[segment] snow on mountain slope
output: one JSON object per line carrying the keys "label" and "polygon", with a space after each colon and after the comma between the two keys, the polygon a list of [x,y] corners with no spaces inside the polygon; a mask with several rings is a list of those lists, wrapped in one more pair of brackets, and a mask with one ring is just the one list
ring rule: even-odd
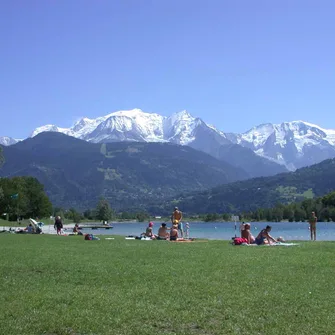
{"label": "snow on mountain slope", "polygon": [[18,140],[10,137],[4,136],[2,137],[0,137],[0,145],[7,146],[12,145],[20,141]]}
{"label": "snow on mountain slope", "polygon": [[67,135],[74,136],[72,133],[72,129],[70,128],[61,128],[54,125],[49,124],[47,125],[36,128],[31,134],[30,137],[33,137],[40,133],[45,132],[59,132],[63,133]]}
{"label": "snow on mountain slope", "polygon": [[135,109],[130,111],[121,111],[110,114],[104,117],[102,122],[97,126],[95,130],[90,133],[85,135],[84,139],[94,142],[111,141],[135,141],[158,142],[164,141],[163,122],[165,117],[156,114],[145,113],[139,109]]}
{"label": "snow on mountain slope", "polygon": [[291,170],[320,162],[322,160],[335,157],[335,130],[328,129],[324,129],[316,125],[302,121],[294,121],[278,124],[263,124],[252,129],[242,134],[228,134],[227,137],[235,143],[251,149],[257,154],[275,162],[285,165]]}
{"label": "snow on mountain slope", "polygon": [[170,142],[182,145],[187,145],[193,141],[194,141],[195,137],[194,131],[199,124],[200,120],[192,116],[186,111],[183,111],[176,113],[164,120],[164,130],[166,139]]}
{"label": "snow on mountain slope", "polygon": [[[65,134],[96,143],[100,142],[117,141],[135,141],[158,142],[164,142],[169,141],[177,144],[186,145],[194,140],[194,130],[200,125],[201,120],[192,116],[186,111],[176,113],[169,117],[165,117],[158,114],[150,113],[146,113],[139,109],[124,111],[118,111],[96,119],[83,118],[77,122],[70,128],[61,128],[54,125],[48,125],[37,128],[31,135],[31,137],[35,136],[39,133],[47,131],[61,132]],[[220,133],[211,125],[211,130]],[[222,132],[220,136],[224,136]]]}

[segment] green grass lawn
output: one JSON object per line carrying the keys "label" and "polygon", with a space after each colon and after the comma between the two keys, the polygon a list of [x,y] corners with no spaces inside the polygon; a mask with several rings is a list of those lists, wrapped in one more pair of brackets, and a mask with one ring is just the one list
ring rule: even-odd
{"label": "green grass lawn", "polygon": [[334,260],[335,242],[304,242],[294,247],[233,247],[226,241],[217,241],[186,243],[128,240],[118,237],[114,240],[84,241],[83,237],[70,237],[43,235],[18,235],[2,233],[0,237],[1,260],[0,265],[0,334],[12,335],[35,334],[144,334],[322,334],[333,334],[335,323]]}

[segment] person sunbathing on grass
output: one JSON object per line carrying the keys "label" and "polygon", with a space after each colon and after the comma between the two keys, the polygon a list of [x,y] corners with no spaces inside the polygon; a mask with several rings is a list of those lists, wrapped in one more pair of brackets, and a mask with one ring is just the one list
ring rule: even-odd
{"label": "person sunbathing on grass", "polygon": [[27,233],[31,233],[31,235],[34,231],[33,232],[33,227],[31,223],[27,226],[27,230],[26,228],[27,232]]}
{"label": "person sunbathing on grass", "polygon": [[178,237],[178,224],[174,224],[171,229],[170,234],[170,241],[177,241]]}
{"label": "person sunbathing on grass", "polygon": [[149,222],[148,227],[146,229],[145,233],[142,233],[141,236],[149,237],[149,238],[153,239],[157,238],[156,237],[153,232],[153,224],[154,226],[153,222]]}
{"label": "person sunbathing on grass", "polygon": [[83,234],[79,229],[79,225],[76,223],[73,229],[73,233],[79,235],[83,235]]}
{"label": "person sunbathing on grass", "polygon": [[277,240],[270,235],[269,232],[271,231],[272,227],[268,225],[267,225],[265,229],[261,230],[261,231],[258,235],[255,240],[255,242],[257,245],[261,245],[268,244],[277,243]]}
{"label": "person sunbathing on grass", "polygon": [[160,240],[166,240],[168,239],[170,234],[168,233],[168,229],[166,225],[166,223],[162,223],[161,227],[159,228],[158,233],[157,239]]}
{"label": "person sunbathing on grass", "polygon": [[250,230],[251,226],[249,223],[247,223],[242,226],[244,226],[243,228],[245,229],[241,230],[241,237],[247,239],[247,243],[250,244],[256,243],[255,242],[255,237],[251,234]]}

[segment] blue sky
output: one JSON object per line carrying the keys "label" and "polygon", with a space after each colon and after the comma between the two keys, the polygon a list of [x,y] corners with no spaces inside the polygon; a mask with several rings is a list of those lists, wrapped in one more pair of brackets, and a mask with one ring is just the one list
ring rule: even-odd
{"label": "blue sky", "polygon": [[241,132],[261,123],[286,121],[302,119],[329,128],[335,128],[335,47],[334,40],[335,22],[334,18],[335,2],[322,0],[158,0],[11,0],[0,2],[0,39],[1,43],[0,62],[0,136],[25,137],[38,126],[50,123],[67,127],[82,116],[93,117],[101,116],[117,110],[140,108],[145,111],[168,115],[184,109],[225,131]]}

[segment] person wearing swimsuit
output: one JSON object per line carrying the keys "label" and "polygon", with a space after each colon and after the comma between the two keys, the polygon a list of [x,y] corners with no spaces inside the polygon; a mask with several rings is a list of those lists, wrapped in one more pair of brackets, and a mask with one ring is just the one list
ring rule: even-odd
{"label": "person wearing swimsuit", "polygon": [[178,225],[175,224],[171,229],[170,234],[170,241],[177,241],[178,237]]}
{"label": "person wearing swimsuit", "polygon": [[312,214],[311,218],[309,220],[310,228],[310,232],[311,240],[316,240],[316,228],[317,218],[315,214],[315,212],[310,213]]}
{"label": "person wearing swimsuit", "polygon": [[177,224],[178,226],[178,232],[179,230],[182,238],[184,234],[183,228],[183,225],[181,221],[183,216],[181,211],[179,211],[178,207],[175,207],[171,217],[171,220],[172,224]]}
{"label": "person wearing swimsuit", "polygon": [[160,240],[167,240],[169,237],[168,228],[166,227],[166,223],[162,223],[161,227],[159,228],[158,233],[157,239]]}
{"label": "person wearing swimsuit", "polygon": [[154,226],[153,222],[149,222],[147,229],[146,227],[146,232],[143,234],[147,237],[150,237],[151,239],[155,239],[156,236],[154,235],[153,230],[153,224]]}
{"label": "person wearing swimsuit", "polygon": [[259,233],[255,240],[255,243],[258,245],[271,244],[271,242],[276,243],[277,243],[276,239],[275,239],[268,233],[271,231],[272,227],[268,225],[268,226]]}
{"label": "person wearing swimsuit", "polygon": [[249,223],[245,223],[247,224],[244,224],[244,228],[245,229],[241,230],[241,237],[247,239],[248,242],[246,243],[250,244],[255,243],[255,239],[253,235],[252,235],[250,231],[251,225]]}

